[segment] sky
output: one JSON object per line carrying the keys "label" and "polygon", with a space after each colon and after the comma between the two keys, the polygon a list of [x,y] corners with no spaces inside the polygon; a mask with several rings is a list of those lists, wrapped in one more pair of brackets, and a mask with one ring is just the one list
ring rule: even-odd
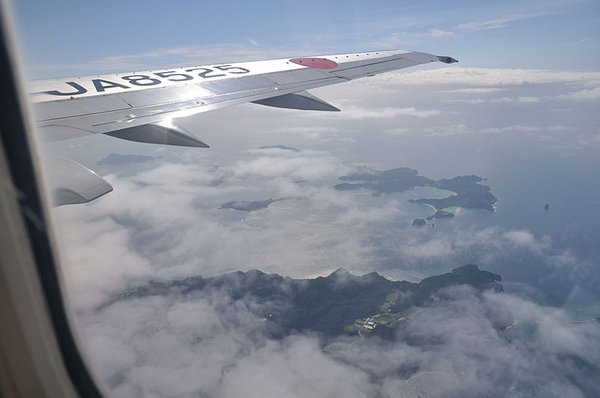
{"label": "sky", "polygon": [[[600,225],[600,119],[597,111],[600,100],[600,5],[597,1],[434,2],[242,2],[235,4],[184,2],[17,2],[13,5],[27,74],[33,78],[145,69],[153,67],[400,48],[453,56],[459,64],[419,67],[314,90],[314,94],[343,110],[339,113],[286,111],[249,104],[210,112],[179,120],[180,125],[210,145],[210,149],[182,148],[126,142],[113,137],[95,136],[45,144],[46,153],[72,158],[98,172],[113,185],[115,191],[91,203],[52,209],[66,292],[83,349],[97,377],[112,397],[173,396],[232,397],[238,396],[461,397],[497,396],[588,397],[600,395],[600,386],[594,374],[600,367],[600,326],[586,315],[600,304]],[[358,275],[375,271],[391,279],[417,281],[467,263],[502,275],[506,293],[478,293],[466,287],[451,289],[413,313],[408,328],[399,331],[396,343],[348,336],[327,341],[311,333],[296,333],[278,341],[268,338],[252,297],[234,300],[221,290],[117,300],[117,295],[147,283],[257,269],[296,278],[325,276],[341,266]],[[456,216],[419,230],[410,226],[413,218],[431,216],[432,209],[409,203],[409,199],[448,194],[431,189],[377,196],[365,192],[333,190],[340,177],[365,168],[381,170],[408,166],[433,179],[475,174],[483,177],[498,200],[494,213],[451,208]],[[283,199],[250,214],[219,207],[227,201],[271,199]],[[532,332],[523,338],[506,339],[493,326],[508,317]],[[267,147],[281,144],[296,150]]]}
{"label": "sky", "polygon": [[73,1],[48,2],[33,0],[14,3],[13,7],[23,40],[26,44],[25,56],[32,77],[38,78],[121,70],[142,65],[165,66],[188,61],[233,62],[291,53],[304,55],[367,51],[377,49],[408,49],[453,56],[466,66],[586,70],[596,69],[600,56],[599,40],[600,6],[596,0],[507,1],[497,2],[459,1],[398,2],[394,1],[274,1],[222,3],[212,2],[177,1],[166,3],[158,1],[136,2],[109,1],[88,3]]}

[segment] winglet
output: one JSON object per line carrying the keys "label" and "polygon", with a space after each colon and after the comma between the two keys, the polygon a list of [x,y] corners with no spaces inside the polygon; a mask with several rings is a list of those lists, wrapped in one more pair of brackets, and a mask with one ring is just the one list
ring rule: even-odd
{"label": "winglet", "polygon": [[447,64],[456,63],[459,61],[451,57],[447,56],[437,56],[437,57],[439,61]]}

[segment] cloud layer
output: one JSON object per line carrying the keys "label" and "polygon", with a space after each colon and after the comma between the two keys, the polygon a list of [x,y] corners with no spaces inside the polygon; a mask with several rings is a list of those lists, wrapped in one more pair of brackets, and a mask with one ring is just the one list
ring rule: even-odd
{"label": "cloud layer", "polygon": [[[136,152],[162,157],[142,163],[100,167],[116,191],[90,204],[53,209],[66,286],[89,359],[114,396],[383,396],[592,396],[599,393],[593,374],[600,364],[598,323],[572,323],[563,310],[539,305],[563,305],[577,288],[598,294],[596,225],[592,224],[598,192],[590,182],[600,149],[597,108],[600,74],[586,73],[464,68],[448,68],[383,76],[320,90],[318,95],[340,105],[342,114],[310,114],[248,105],[183,120],[185,127],[212,145],[210,150],[200,151],[140,146],[95,136],[97,145],[81,143],[62,151]],[[503,275],[512,294],[479,294],[464,288],[453,289],[428,306],[414,312],[395,343],[347,338],[327,342],[314,335],[292,335],[280,341],[267,339],[251,298],[236,301],[218,291],[183,296],[147,297],[106,304],[113,296],[153,280],[174,280],[196,275],[208,276],[256,268],[302,279],[327,274],[341,266],[358,273],[378,271],[392,278],[416,280],[470,262]],[[368,192],[341,192],[331,188],[338,177],[367,166],[382,169],[403,166],[414,167],[430,178],[447,178],[465,174],[483,175],[499,199],[497,212],[490,214],[455,210],[456,217],[419,230],[411,227],[412,218],[431,216],[431,208],[407,203],[409,198],[447,194],[439,191],[416,191],[374,197]],[[223,202],[280,199],[267,208],[249,213],[219,208]],[[499,332],[497,325],[510,318],[519,321],[511,331]],[[279,144],[299,149],[259,148]],[[552,202],[548,215],[541,212],[546,201]]]}
{"label": "cloud layer", "polygon": [[[598,394],[600,387],[590,375],[598,371],[600,328],[590,323],[573,324],[559,311],[542,307],[506,294],[485,293],[482,297],[471,288],[459,287],[442,292],[438,300],[413,312],[404,326],[398,329],[398,342],[386,342],[373,338],[347,337],[325,341],[310,335],[293,335],[279,341],[263,338],[262,331],[265,322],[252,315],[251,299],[234,301],[218,291],[182,296],[151,297],[120,301],[80,321],[85,344],[92,354],[92,364],[114,396],[163,396],[258,397],[303,396],[335,397],[341,394],[353,397],[416,397],[499,397],[506,396],[583,397]],[[502,333],[497,327],[512,322],[513,326]]]}

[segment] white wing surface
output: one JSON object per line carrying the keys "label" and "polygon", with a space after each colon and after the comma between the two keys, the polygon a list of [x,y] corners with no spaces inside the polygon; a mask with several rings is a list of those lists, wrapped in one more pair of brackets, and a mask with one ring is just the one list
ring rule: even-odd
{"label": "white wing surface", "polygon": [[[389,71],[437,61],[447,63],[458,62],[452,58],[417,52],[395,50],[298,58],[165,69],[138,72],[32,81],[29,88],[38,130],[43,141],[52,141],[90,134],[106,134],[127,140],[150,143],[202,147],[208,146],[175,124],[174,119],[229,106],[250,102],[268,106],[305,110],[338,111],[335,107],[312,95],[307,90]],[[88,201],[89,195],[78,195]]]}

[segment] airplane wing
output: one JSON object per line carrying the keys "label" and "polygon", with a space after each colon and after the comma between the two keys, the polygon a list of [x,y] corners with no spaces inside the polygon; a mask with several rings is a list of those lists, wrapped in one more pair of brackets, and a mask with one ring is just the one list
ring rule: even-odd
{"label": "airplane wing", "polygon": [[[285,59],[165,69],[128,73],[31,81],[29,87],[38,131],[43,142],[77,137],[89,134],[105,134],[132,141],[198,147],[209,146],[177,125],[175,119],[229,106],[250,102],[267,106],[303,110],[340,111],[335,107],[311,94],[307,90],[399,69],[432,62],[457,63],[453,58],[418,52],[394,50]],[[84,203],[111,191],[112,187],[90,170],[80,165],[75,181],[66,171],[54,182],[59,184],[53,190],[62,192],[58,197],[70,197],[67,202],[56,200],[54,204]],[[74,171],[74,161],[61,169]],[[85,180],[86,170],[91,177]]]}

